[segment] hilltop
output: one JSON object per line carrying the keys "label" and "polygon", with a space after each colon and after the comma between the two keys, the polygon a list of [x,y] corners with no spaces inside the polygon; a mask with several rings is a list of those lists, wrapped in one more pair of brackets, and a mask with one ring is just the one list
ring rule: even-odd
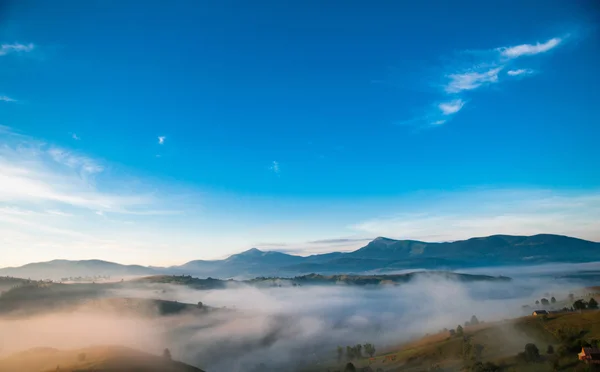
{"label": "hilltop", "polygon": [[97,276],[119,278],[131,276],[165,275],[191,275],[199,277],[242,278],[261,276],[287,277],[312,273],[325,274],[361,274],[368,271],[382,273],[406,269],[449,270],[473,267],[537,264],[556,262],[583,262],[600,261],[600,243],[559,235],[542,234],[531,236],[494,235],[452,242],[427,242],[411,240],[397,240],[381,237],[375,239],[363,247],[352,252],[334,252],[303,257],[274,251],[264,251],[254,248],[222,260],[194,260],[178,266],[166,267],[147,267],[136,265],[125,265],[99,260],[74,261],[60,260],[30,264],[19,267],[0,269],[0,276],[12,276],[36,279],[67,280],[71,277],[85,277],[90,281]]}
{"label": "hilltop", "polygon": [[17,353],[0,360],[0,371],[36,372],[48,372],[52,371],[71,372],[85,372],[100,371],[123,372],[135,371],[154,372],[203,372],[201,369],[176,361],[124,347],[116,346],[98,346],[75,350],[61,350],[50,348],[38,348]]}

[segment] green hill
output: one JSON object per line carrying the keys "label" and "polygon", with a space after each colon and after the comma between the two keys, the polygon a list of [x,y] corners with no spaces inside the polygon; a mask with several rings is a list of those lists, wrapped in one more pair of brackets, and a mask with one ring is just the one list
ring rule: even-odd
{"label": "green hill", "polygon": [[60,350],[49,348],[39,348],[17,353],[0,360],[0,371],[29,372],[53,372],[57,371],[64,372],[129,372],[133,371],[156,372],[204,372],[200,369],[186,364],[136,350],[118,346],[98,346],[76,350]]}
{"label": "green hill", "polygon": [[[500,322],[486,323],[464,327],[464,336],[452,335],[448,330],[411,342],[384,350],[373,358],[363,358],[352,361],[358,369],[369,367],[373,370],[413,372],[428,371],[476,371],[480,372],[495,371],[563,371],[586,370],[587,366],[576,357],[582,346],[597,346],[600,339],[600,311],[591,311],[558,313],[543,317],[530,316]],[[525,349],[525,345],[530,343],[536,345],[540,353],[539,359],[527,362],[521,354]],[[345,360],[340,363],[329,363],[306,371],[341,371]],[[554,353],[548,355],[547,351],[549,344],[553,347]],[[480,353],[473,353],[474,349],[479,349]]]}

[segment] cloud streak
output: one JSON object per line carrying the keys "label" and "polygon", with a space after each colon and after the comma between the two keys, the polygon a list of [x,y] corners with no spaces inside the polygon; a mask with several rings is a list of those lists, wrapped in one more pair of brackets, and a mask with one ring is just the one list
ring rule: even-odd
{"label": "cloud streak", "polygon": [[92,210],[102,210],[114,212],[127,212],[129,208],[145,206],[151,203],[153,199],[148,195],[138,194],[126,195],[102,192],[95,187],[95,177],[104,172],[105,167],[98,162],[84,155],[39,141],[28,136],[17,134],[7,129],[0,140],[0,202],[20,202],[38,204],[60,204]]}
{"label": "cloud streak", "polygon": [[[434,105],[438,110],[429,107],[424,114],[410,120],[401,121],[400,124],[406,124],[416,126],[427,125],[431,127],[440,126],[449,122],[448,116],[457,113],[464,105],[464,99],[459,95],[469,94],[484,87],[501,83],[501,71],[510,68],[511,64],[520,57],[541,54],[549,51],[560,45],[564,40],[560,38],[552,38],[545,42],[533,44],[524,44],[506,47],[498,47],[493,49],[474,51],[466,51],[460,55],[476,56],[476,64],[471,58],[464,64],[458,59],[445,69],[449,71],[442,76],[442,83],[434,84],[441,87],[445,99],[440,99],[443,103]],[[528,68],[508,69],[505,76],[511,77],[532,75],[535,71]]]}
{"label": "cloud streak", "polygon": [[279,162],[275,161],[273,161],[269,169],[273,172],[277,174],[281,173],[280,172],[280,167]]}
{"label": "cloud streak", "polygon": [[501,47],[496,49],[503,57],[512,58],[517,58],[523,56],[529,56],[547,52],[556,47],[561,43],[562,39],[560,38],[553,38],[543,43],[529,44],[523,44],[515,46],[507,47]]}
{"label": "cloud streak", "polygon": [[600,242],[600,191],[584,193],[562,193],[543,190],[500,190],[492,190],[457,193],[434,198],[436,203],[422,201],[417,208],[401,204],[396,207],[404,212],[398,214],[371,218],[350,226],[352,230],[374,236],[384,236],[405,239],[428,240],[431,233],[435,232],[437,236],[435,241],[449,241],[465,239],[475,236],[485,236],[497,234],[522,235],[530,235],[542,233],[553,233],[574,236]]}
{"label": "cloud streak", "polygon": [[158,144],[163,145],[165,143],[166,137],[164,136],[159,136],[158,139]]}
{"label": "cloud streak", "polygon": [[507,71],[507,75],[512,76],[526,75],[530,75],[534,73],[535,72],[531,69],[514,69],[516,70],[511,70]]}
{"label": "cloud streak", "polygon": [[5,95],[1,96],[0,97],[0,101],[7,102],[17,102],[17,100],[12,98]]}
{"label": "cloud streak", "polygon": [[438,105],[438,106],[441,111],[443,115],[451,115],[456,113],[460,111],[465,104],[464,100],[459,99],[458,99],[451,101],[442,103]]}
{"label": "cloud streak", "polygon": [[33,43],[26,44],[16,43],[11,44],[7,43],[3,43],[0,47],[0,56],[3,56],[12,53],[25,53],[30,52],[34,50],[35,46]]}
{"label": "cloud streak", "polygon": [[458,93],[465,90],[473,90],[485,84],[498,82],[498,75],[503,67],[499,67],[491,69],[484,72],[475,72],[475,71],[460,73],[449,74],[450,82],[446,85],[445,90],[448,93]]}

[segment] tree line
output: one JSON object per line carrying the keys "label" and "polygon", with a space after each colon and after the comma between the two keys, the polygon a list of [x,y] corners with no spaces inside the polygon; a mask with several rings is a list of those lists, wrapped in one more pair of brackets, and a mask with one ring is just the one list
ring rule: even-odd
{"label": "tree line", "polygon": [[366,343],[363,345],[359,344],[352,346],[346,346],[344,349],[341,345],[337,347],[337,357],[338,363],[345,359],[348,360],[353,360],[362,358],[365,356],[373,357],[376,352],[375,346],[370,343]]}

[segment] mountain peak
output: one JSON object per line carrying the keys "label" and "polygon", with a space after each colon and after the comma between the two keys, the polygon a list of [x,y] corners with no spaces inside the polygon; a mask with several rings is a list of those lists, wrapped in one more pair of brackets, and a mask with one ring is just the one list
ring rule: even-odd
{"label": "mountain peak", "polygon": [[398,242],[398,240],[396,240],[384,237],[377,237],[370,243],[375,243],[389,245]]}
{"label": "mountain peak", "polygon": [[256,248],[252,248],[237,254],[231,255],[227,260],[237,259],[248,258],[260,257],[265,255],[265,252],[262,251]]}
{"label": "mountain peak", "polygon": [[257,248],[252,248],[250,249],[245,251],[239,254],[242,255],[256,255],[265,253]]}

